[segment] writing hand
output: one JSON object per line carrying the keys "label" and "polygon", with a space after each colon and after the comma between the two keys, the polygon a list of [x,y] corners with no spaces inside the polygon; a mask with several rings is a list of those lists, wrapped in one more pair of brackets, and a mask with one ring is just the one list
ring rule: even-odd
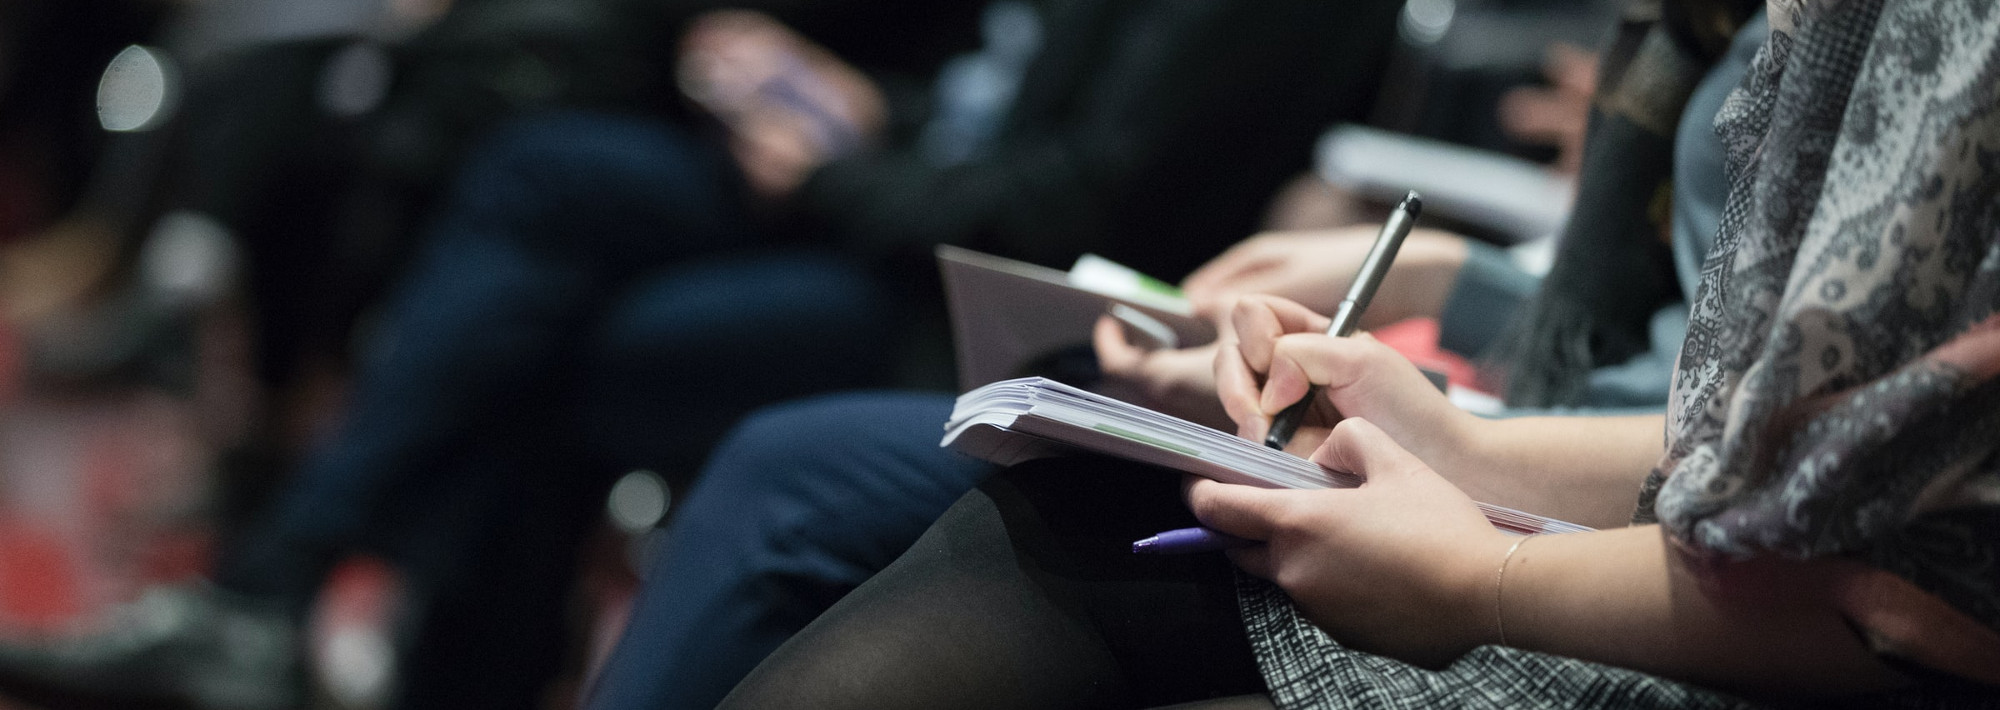
{"label": "writing hand", "polygon": [[1453,406],[1405,357],[1365,334],[1339,339],[1323,334],[1330,320],[1294,302],[1271,296],[1248,296],[1238,300],[1230,317],[1234,338],[1217,353],[1214,372],[1217,393],[1239,436],[1260,442],[1268,430],[1272,416],[1303,397],[1311,384],[1321,385],[1320,393],[1287,450],[1302,456],[1313,450],[1342,416],[1365,416],[1400,441],[1407,442],[1425,462],[1456,472],[1455,457],[1461,454],[1481,421]]}

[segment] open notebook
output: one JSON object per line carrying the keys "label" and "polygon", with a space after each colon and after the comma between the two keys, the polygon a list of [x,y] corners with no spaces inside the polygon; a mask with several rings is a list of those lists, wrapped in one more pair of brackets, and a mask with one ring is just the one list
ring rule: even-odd
{"label": "open notebook", "polygon": [[[1165,467],[1225,482],[1275,488],[1356,487],[1362,482],[1359,476],[1322,467],[1315,463],[1220,431],[1043,378],[1035,377],[999,381],[958,396],[942,445],[1003,466],[1038,458],[1088,451]],[[1556,533],[1586,531],[1587,527],[1482,503],[1478,504],[1495,527],[1513,533]]]}

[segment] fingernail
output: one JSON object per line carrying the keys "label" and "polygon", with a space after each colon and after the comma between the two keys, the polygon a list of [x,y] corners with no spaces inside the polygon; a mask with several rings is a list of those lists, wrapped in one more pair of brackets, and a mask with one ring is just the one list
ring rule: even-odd
{"label": "fingernail", "polygon": [[1267,388],[1260,393],[1259,408],[1261,413],[1265,415],[1267,419],[1282,410],[1287,404],[1273,401],[1272,390]]}

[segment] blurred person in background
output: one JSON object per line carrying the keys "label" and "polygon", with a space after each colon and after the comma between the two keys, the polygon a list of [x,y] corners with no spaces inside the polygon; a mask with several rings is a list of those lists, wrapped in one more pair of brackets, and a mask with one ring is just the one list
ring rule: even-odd
{"label": "blurred person in background", "polygon": [[[557,105],[673,115],[670,86],[645,84],[665,72],[646,72],[602,7],[497,1],[463,1],[421,34],[398,43],[264,27],[274,16],[319,14],[245,2],[207,4],[167,32],[166,49],[128,49],[106,74],[151,79],[154,99],[115,135],[75,219],[92,229],[39,236],[6,256],[9,312],[30,337],[30,365],[40,386],[93,388],[137,384],[186,392],[191,386],[190,319],[211,317],[216,298],[226,310],[237,278],[254,326],[256,374],[269,394],[260,429],[248,433],[252,463],[224,468],[224,573],[259,584],[291,570],[227,563],[262,533],[241,528],[227,513],[256,509],[291,447],[303,447],[327,412],[326,379],[343,366],[351,324],[403,258],[405,240],[473,139],[509,117]],[[579,315],[575,330],[595,332],[598,370],[633,380],[577,388],[615,399],[596,423],[558,421],[493,438],[540,442],[521,451],[500,444],[461,461],[417,463],[471,471],[414,495],[401,488],[386,497],[419,500],[381,515],[384,529],[357,547],[387,556],[406,569],[405,693],[419,698],[495,672],[509,681],[478,686],[493,696],[526,703],[563,655],[559,602],[604,484],[599,469],[668,468],[700,452],[703,427],[722,428],[729,406],[699,378],[670,383],[656,372],[706,370],[732,364],[746,352],[726,346],[750,333],[779,333],[823,346],[825,364],[808,375],[727,394],[755,400],[865,382],[852,372],[878,372],[866,350],[887,336],[873,288],[817,256],[791,256],[757,264],[729,259],[695,277],[665,273],[650,289],[634,288],[616,313]],[[28,668],[20,687],[57,698],[77,681],[112,699],[181,693],[217,705],[279,703],[298,697],[293,654],[229,653],[228,659],[274,662],[262,684],[209,680],[176,669],[228,662],[182,646],[45,687],[33,677],[48,664],[47,648],[29,649],[10,668]],[[154,643],[155,621],[178,618],[179,631],[222,633],[185,594],[167,594],[112,619],[125,642]],[[488,613],[462,612],[518,644],[499,645],[452,623],[461,606],[454,594],[478,594]],[[576,431],[603,432],[605,422],[638,433],[613,452],[579,451]],[[158,282],[152,258],[226,266],[234,249],[244,263]],[[674,198],[726,193],[729,183],[648,185]],[[480,676],[454,675],[437,660],[466,652],[500,662],[470,664]],[[603,238],[663,228],[643,207]],[[631,420],[661,410],[699,413],[692,427]],[[100,657],[107,646],[85,637],[63,649]],[[407,438],[444,437],[434,421],[403,430]],[[635,249],[615,269],[640,270],[648,255]],[[740,277],[762,281],[758,293],[725,288]],[[617,288],[607,280],[578,286],[576,296]],[[257,31],[279,34],[254,42],[230,33]],[[634,392],[633,383],[655,383],[670,391]],[[694,217],[722,224],[728,210]],[[564,481],[577,468],[595,477]]]}
{"label": "blurred person in background", "polygon": [[[1163,274],[1179,273],[1254,222],[1264,194],[1305,163],[1305,147],[1318,127],[1367,107],[1396,3],[1236,7],[1223,3],[1055,2],[1037,10],[1047,41],[1024,54],[1015,35],[999,33],[988,68],[1015,74],[995,101],[960,101],[923,141],[891,92],[771,19],[742,13],[710,16],[688,40],[688,65],[650,75],[683,78],[714,119],[620,111],[536,112],[481,132],[384,309],[343,425],[307,459],[270,514],[226,548],[216,591],[168,595],[181,622],[10,654],[6,674],[51,696],[96,694],[214,704],[287,703],[288,639],[333,560],[359,549],[380,549],[426,578],[416,639],[398,688],[402,705],[495,707],[533,702],[561,650],[559,604],[605,479],[585,470],[635,449],[657,462],[659,446],[695,450],[758,397],[729,373],[759,373],[753,384],[784,390],[795,376],[816,387],[844,383],[831,366],[866,368],[892,358],[871,327],[895,310],[859,303],[850,259],[862,254],[889,269],[928,259],[929,245],[953,242],[1053,263],[1093,249]],[[229,638],[277,638],[273,653],[246,660]],[[782,71],[749,72],[748,87],[727,85],[736,59]],[[773,234],[823,246],[779,255]],[[839,355],[839,346],[867,343],[866,354]]]}

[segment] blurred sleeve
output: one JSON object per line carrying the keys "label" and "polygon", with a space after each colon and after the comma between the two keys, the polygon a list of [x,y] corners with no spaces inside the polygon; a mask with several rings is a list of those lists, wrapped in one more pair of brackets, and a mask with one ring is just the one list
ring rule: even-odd
{"label": "blurred sleeve", "polygon": [[1253,229],[1266,201],[1286,177],[1307,166],[1312,139],[1331,121],[1363,115],[1375,88],[1397,3],[1377,1],[1348,3],[1176,0],[1168,2],[1076,2],[1052,10],[1041,53],[1031,67],[997,145],[983,157],[953,166],[936,166],[911,150],[880,150],[839,160],[817,171],[798,196],[802,213],[843,243],[874,251],[952,243],[1037,261],[1060,263],[1083,251],[1097,251],[1161,276],[1174,278]]}

